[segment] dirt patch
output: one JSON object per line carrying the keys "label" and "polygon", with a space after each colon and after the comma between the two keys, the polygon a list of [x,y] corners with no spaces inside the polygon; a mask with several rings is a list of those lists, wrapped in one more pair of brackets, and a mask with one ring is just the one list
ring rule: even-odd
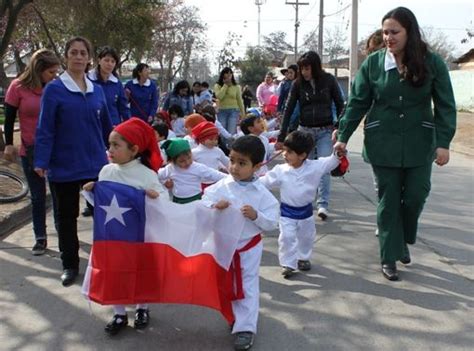
{"label": "dirt patch", "polygon": [[457,126],[456,133],[453,140],[451,144],[451,149],[455,152],[461,153],[474,158],[474,113],[458,112],[457,121]]}

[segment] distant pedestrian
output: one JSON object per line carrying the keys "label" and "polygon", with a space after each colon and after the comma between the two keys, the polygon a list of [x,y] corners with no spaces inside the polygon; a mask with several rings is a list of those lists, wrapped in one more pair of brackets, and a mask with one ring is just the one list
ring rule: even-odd
{"label": "distant pedestrian", "polygon": [[193,113],[193,102],[191,97],[191,93],[189,84],[185,79],[176,83],[172,92],[168,94],[164,102],[163,106],[163,110],[168,111],[171,106],[176,105],[180,106],[183,112],[184,116],[189,115]]}
{"label": "distant pedestrian", "polygon": [[242,91],[242,97],[244,105],[245,111],[247,112],[249,108],[250,109],[253,97],[253,95],[248,85],[245,85]]}
{"label": "distant pedestrian", "polygon": [[149,66],[144,63],[140,63],[132,70],[132,80],[128,81],[125,86],[125,92],[130,103],[130,110],[131,116],[140,118],[141,119],[148,123],[152,123],[154,117],[157,111],[159,99],[159,93],[155,82],[149,78],[150,70]]}

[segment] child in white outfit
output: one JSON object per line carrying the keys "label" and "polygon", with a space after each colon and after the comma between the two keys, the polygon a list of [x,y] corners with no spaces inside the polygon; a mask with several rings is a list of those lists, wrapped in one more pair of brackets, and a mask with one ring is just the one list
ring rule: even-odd
{"label": "child in white outfit", "polygon": [[[158,149],[157,142],[154,131],[147,123],[138,118],[132,118],[115,127],[109,137],[109,156],[111,163],[103,167],[99,174],[98,181],[111,181],[132,186],[138,189],[143,189],[150,198],[156,198],[159,196],[166,196],[165,191],[157,179],[156,172],[162,164],[162,160]],[[125,305],[113,305],[114,315],[112,319],[105,327],[105,332],[111,335],[115,335],[122,329],[128,325],[128,320],[125,308]],[[137,304],[134,325],[135,329],[143,329],[149,324],[149,312],[147,304]],[[89,182],[82,187],[87,191],[92,191],[94,186],[94,182]]]}
{"label": "child in white outfit", "polygon": [[219,210],[223,210],[229,206],[233,206],[239,208],[246,221],[232,265],[235,285],[234,289],[235,297],[232,305],[235,318],[235,322],[231,333],[236,334],[235,345],[235,350],[247,350],[252,346],[257,327],[259,307],[259,269],[263,248],[261,237],[261,231],[276,229],[279,215],[278,202],[272,194],[260,183],[255,175],[263,160],[265,153],[264,146],[258,137],[247,135],[235,140],[231,146],[229,171],[230,175],[204,190],[203,201],[209,205]]}
{"label": "child in white outfit", "polygon": [[216,182],[227,175],[197,162],[193,162],[191,149],[187,140],[181,139],[169,139],[162,146],[168,157],[169,163],[166,167],[162,168],[158,171],[158,175],[159,181],[165,185],[168,189],[172,189],[173,197],[172,202],[183,204],[201,199],[202,194],[201,183],[210,182]]}
{"label": "child in white outfit", "polygon": [[290,277],[297,268],[303,271],[309,270],[311,266],[310,259],[316,234],[316,228],[313,216],[312,202],[316,195],[321,177],[335,168],[339,165],[339,159],[334,154],[328,157],[322,157],[316,160],[308,160],[307,157],[315,145],[312,138],[308,133],[300,131],[294,131],[287,136],[284,142],[283,153],[286,163],[278,165],[261,177],[260,181],[269,189],[280,187],[281,213],[280,219],[279,254],[279,261],[282,268],[282,275],[286,278]]}

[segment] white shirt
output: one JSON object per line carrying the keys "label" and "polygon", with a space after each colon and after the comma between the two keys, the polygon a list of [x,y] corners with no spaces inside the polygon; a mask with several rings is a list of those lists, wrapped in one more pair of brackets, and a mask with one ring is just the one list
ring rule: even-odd
{"label": "white shirt", "polygon": [[245,205],[250,205],[257,213],[257,217],[254,221],[246,219],[243,231],[240,238],[240,241],[249,239],[262,232],[262,230],[269,231],[276,229],[278,224],[280,210],[278,201],[258,180],[242,185],[234,180],[232,176],[229,175],[217,183],[205,189],[203,199],[206,205],[210,206],[221,200],[229,201],[231,205],[238,209]]}
{"label": "white shirt", "polygon": [[168,199],[168,194],[158,180],[157,174],[152,170],[141,163],[137,158],[125,164],[119,164],[111,163],[104,166],[101,170],[98,177],[99,181],[112,181],[134,187],[138,189],[146,190],[151,189],[160,193],[160,197],[164,196]]}
{"label": "white shirt", "polygon": [[217,147],[209,148],[201,144],[200,143],[197,147],[192,150],[193,160],[197,162],[205,165],[216,170],[219,170],[219,168],[223,168],[227,169],[229,165],[229,159],[220,148]]}
{"label": "white shirt", "polygon": [[184,119],[183,117],[179,117],[171,121],[171,126],[173,131],[177,137],[182,137],[186,135],[186,130],[184,124]]}
{"label": "white shirt", "polygon": [[189,144],[191,149],[193,149],[197,147],[198,145],[194,138],[193,139],[190,135],[186,135],[182,138],[186,140],[187,140]]}
{"label": "white shirt", "polygon": [[228,139],[232,137],[232,134],[229,133],[217,119],[216,118],[215,125],[219,132],[219,133],[223,138]]}
{"label": "white shirt", "polygon": [[160,169],[158,172],[158,178],[163,184],[167,179],[172,179],[174,184],[172,191],[173,195],[180,198],[188,198],[201,193],[201,183],[213,183],[218,181],[227,175],[194,161],[189,168],[185,169],[178,167],[173,164],[169,164],[165,167]]}
{"label": "white shirt", "polygon": [[339,165],[339,159],[334,155],[326,157],[322,157],[316,160],[305,160],[301,166],[297,168],[292,167],[286,163],[277,165],[271,170],[262,177],[258,180],[269,189],[280,188],[280,198],[281,202],[291,206],[298,207],[306,206],[313,201],[316,196],[321,177],[335,168]]}
{"label": "white shirt", "polygon": [[[268,161],[274,151],[274,145],[276,144],[270,144],[269,140],[263,133],[258,136],[262,142],[265,148],[265,151],[264,162]],[[268,172],[268,167],[265,163],[256,173],[258,177],[262,176]]]}

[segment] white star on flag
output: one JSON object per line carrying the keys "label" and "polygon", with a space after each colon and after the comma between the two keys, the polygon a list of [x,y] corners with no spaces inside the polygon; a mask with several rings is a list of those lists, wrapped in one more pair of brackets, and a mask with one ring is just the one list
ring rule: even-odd
{"label": "white star on flag", "polygon": [[115,219],[119,221],[122,225],[126,226],[123,217],[123,213],[127,212],[127,211],[131,210],[131,208],[121,207],[119,205],[117,199],[115,195],[113,195],[113,197],[109,206],[105,206],[101,205],[100,207],[107,213],[106,215],[106,219],[104,225],[106,224],[113,219]]}

